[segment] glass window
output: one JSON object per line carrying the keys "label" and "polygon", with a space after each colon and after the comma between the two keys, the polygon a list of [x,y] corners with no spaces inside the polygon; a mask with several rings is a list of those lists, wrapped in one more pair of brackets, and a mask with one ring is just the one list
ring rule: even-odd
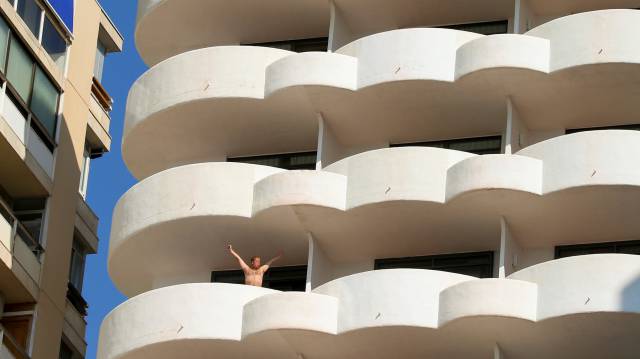
{"label": "glass window", "polygon": [[295,153],[271,155],[248,157],[229,158],[227,162],[237,162],[268,166],[276,167],[289,170],[315,170],[316,166],[317,155],[316,152],[306,152],[302,153]]}
{"label": "glass window", "polygon": [[276,48],[300,53],[307,52],[326,52],[328,48],[328,38],[313,38],[309,39],[304,39],[284,41],[262,43],[250,44],[253,46],[260,46],[265,47]]}
{"label": "glass window", "polygon": [[7,52],[8,47],[9,35],[10,34],[8,25],[0,15],[0,68],[3,73],[5,73],[5,68]]}
{"label": "glass window", "polygon": [[82,243],[79,239],[74,238],[72,249],[70,266],[69,281],[78,292],[82,292],[86,255],[87,251]]}
{"label": "glass window", "polygon": [[493,252],[480,252],[476,253],[471,253],[453,254],[430,256],[402,258],[380,259],[375,260],[375,270],[403,268],[436,270],[472,276],[479,278],[489,278],[493,277],[494,256]]}
{"label": "glass window", "polygon": [[503,34],[508,33],[508,20],[503,21],[485,22],[443,26],[441,28],[453,29],[456,30],[472,32],[485,35]]}
{"label": "glass window", "polygon": [[626,241],[622,242],[613,242],[603,243],[585,244],[561,246],[556,247],[555,254],[555,259],[574,256],[595,254],[608,253],[616,253],[640,255],[640,241]]}
{"label": "glass window", "polygon": [[48,17],[45,17],[43,26],[42,41],[42,45],[60,69],[64,69],[67,46],[66,42],[55,26]]}
{"label": "glass window", "polygon": [[18,3],[17,11],[36,38],[39,38],[40,32],[39,33],[42,13],[42,9],[38,6],[35,0],[20,0]]}
{"label": "glass window", "polygon": [[491,137],[486,137],[462,139],[437,141],[424,142],[401,144],[391,144],[391,147],[404,147],[413,146],[432,147],[448,149],[462,151],[472,153],[479,155],[494,154],[500,154],[502,149],[502,140],[501,136],[489,136]]}
{"label": "glass window", "polygon": [[566,130],[566,134],[571,134],[575,133],[592,131],[609,130],[629,130],[640,131],[640,124],[633,124],[629,125],[610,126],[600,127],[584,128],[568,129]]}
{"label": "glass window", "polygon": [[57,122],[57,112],[58,98],[59,94],[57,90],[46,74],[38,67],[36,67],[35,78],[32,98],[30,108],[37,118],[46,129],[50,136],[54,138]]}
{"label": "glass window", "polygon": [[107,53],[106,48],[99,40],[98,42],[94,67],[94,76],[98,81],[102,81],[103,71],[105,58]]}
{"label": "glass window", "polygon": [[[263,280],[263,287],[281,291],[300,291],[304,292],[306,288],[306,282],[307,266],[286,266],[284,267],[272,267],[265,274]],[[229,271],[218,271],[212,272],[212,282],[221,283],[240,284],[244,284],[244,273],[240,270],[231,270]]]}
{"label": "glass window", "polygon": [[12,86],[14,87],[22,99],[26,102],[29,100],[33,78],[33,70],[34,62],[22,44],[14,38],[11,42],[7,70],[7,77]]}
{"label": "glass window", "polygon": [[[35,248],[38,245],[42,243],[41,233],[44,220],[44,216],[46,204],[46,199],[19,199],[14,201],[14,213],[16,217],[28,233],[28,234],[35,243],[27,243]],[[27,237],[22,239],[27,241]]]}

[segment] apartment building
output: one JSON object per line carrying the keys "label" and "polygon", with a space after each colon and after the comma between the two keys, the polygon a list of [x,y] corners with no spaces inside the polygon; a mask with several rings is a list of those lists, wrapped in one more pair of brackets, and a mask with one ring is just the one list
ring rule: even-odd
{"label": "apartment building", "polygon": [[123,39],[107,15],[96,0],[0,0],[0,310],[0,358],[23,359],[56,359],[83,358],[86,350],[85,331],[88,305],[82,295],[85,257],[98,249],[97,225],[99,220],[86,202],[90,163],[110,150],[111,142],[109,130],[112,99],[101,84],[105,57],[108,53],[121,51]]}
{"label": "apartment building", "polygon": [[[140,181],[121,198],[113,213],[108,272],[116,285],[129,299],[111,312],[102,323],[97,359],[231,358],[507,358],[636,358],[640,352],[640,87],[640,1],[622,0],[288,0],[266,1],[139,0],[135,43],[150,68],[130,89],[122,149],[125,163]],[[247,258],[257,255],[266,260],[282,248],[286,256],[266,275],[264,288],[246,286],[227,243]]]}

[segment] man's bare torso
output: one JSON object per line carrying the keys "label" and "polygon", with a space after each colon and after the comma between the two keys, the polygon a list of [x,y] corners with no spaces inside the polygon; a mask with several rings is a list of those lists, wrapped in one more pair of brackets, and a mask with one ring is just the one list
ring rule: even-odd
{"label": "man's bare torso", "polygon": [[244,270],[245,280],[245,284],[253,286],[262,287],[264,274],[267,270],[268,267],[264,266],[257,269],[249,268]]}

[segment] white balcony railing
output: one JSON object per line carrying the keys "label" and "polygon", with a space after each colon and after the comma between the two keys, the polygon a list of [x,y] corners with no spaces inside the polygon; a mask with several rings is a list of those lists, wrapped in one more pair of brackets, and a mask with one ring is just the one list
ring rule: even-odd
{"label": "white balcony railing", "polygon": [[54,156],[52,152],[31,125],[31,118],[25,115],[11,99],[11,97],[4,95],[2,114],[5,119],[13,131],[42,168],[50,178],[53,178],[53,170]]}
{"label": "white balcony railing", "polygon": [[21,223],[6,204],[0,200],[0,245],[4,246],[11,254],[12,259],[25,271],[33,282],[37,284],[39,282],[40,264],[40,256],[44,250],[39,241],[35,239]]}

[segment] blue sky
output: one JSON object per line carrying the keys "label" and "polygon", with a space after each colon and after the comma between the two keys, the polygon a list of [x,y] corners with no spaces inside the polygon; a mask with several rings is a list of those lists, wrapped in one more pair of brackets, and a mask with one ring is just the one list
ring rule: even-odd
{"label": "blue sky", "polygon": [[123,163],[120,150],[127,93],[133,82],[146,70],[146,66],[138,56],[133,39],[137,5],[136,0],[98,0],[100,2],[125,38],[124,52],[107,56],[103,84],[115,101],[112,116],[110,133],[113,139],[111,152],[99,159],[92,161],[88,197],[88,202],[100,218],[99,236],[100,242],[98,254],[89,256],[87,261],[83,294],[89,303],[87,339],[88,345],[87,358],[95,358],[100,324],[105,315],[116,306],[126,299],[114,286],[107,273],[108,242],[113,208],[120,196],[136,182]]}

